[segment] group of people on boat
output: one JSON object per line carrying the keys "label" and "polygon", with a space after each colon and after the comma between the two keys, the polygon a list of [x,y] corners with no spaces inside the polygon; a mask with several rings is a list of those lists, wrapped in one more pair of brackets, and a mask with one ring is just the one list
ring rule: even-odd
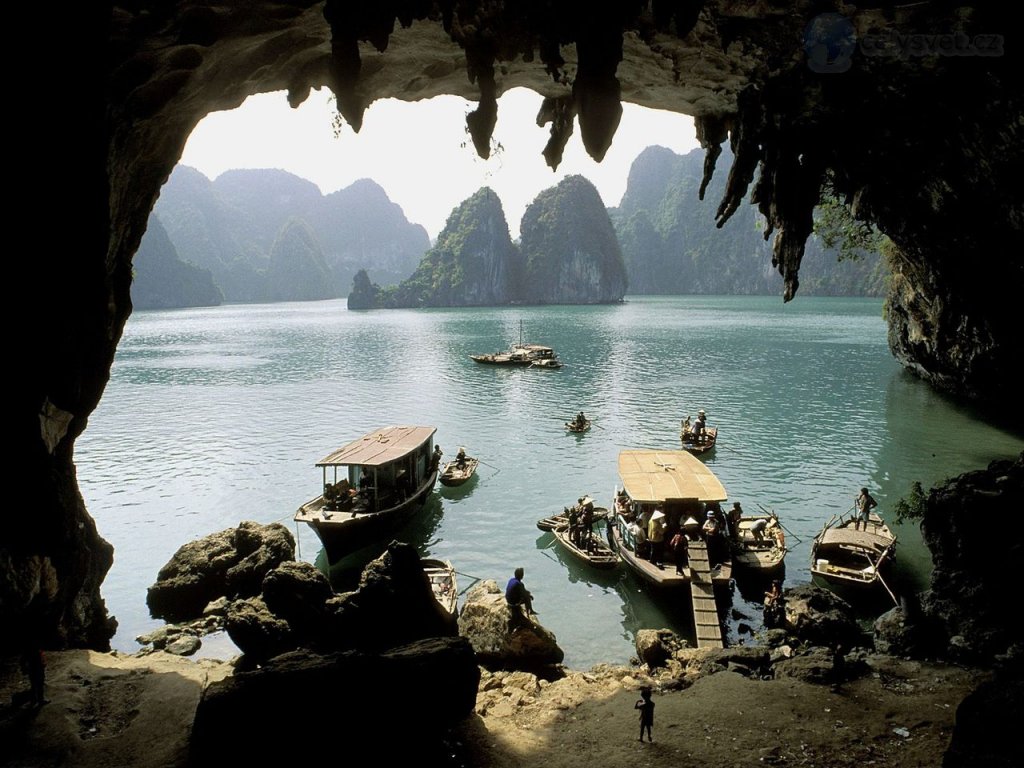
{"label": "group of people on boat", "polygon": [[563,509],[568,521],[568,528],[570,540],[574,545],[583,550],[589,551],[594,543],[593,534],[593,527],[595,520],[595,513],[594,500],[587,495],[578,498],[577,504]]}
{"label": "group of people on boat", "polygon": [[577,431],[581,431],[587,427],[588,420],[583,411],[580,411],[573,419],[570,423],[571,427]]}

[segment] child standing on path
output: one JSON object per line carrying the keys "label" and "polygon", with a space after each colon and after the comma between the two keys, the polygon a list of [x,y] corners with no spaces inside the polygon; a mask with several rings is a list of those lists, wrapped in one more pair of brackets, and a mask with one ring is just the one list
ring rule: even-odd
{"label": "child standing on path", "polygon": [[634,709],[640,709],[640,730],[639,741],[643,741],[644,732],[646,731],[649,743],[653,741],[652,734],[654,707],[655,705],[651,698],[652,690],[648,687],[642,687],[641,692],[642,698],[635,702]]}

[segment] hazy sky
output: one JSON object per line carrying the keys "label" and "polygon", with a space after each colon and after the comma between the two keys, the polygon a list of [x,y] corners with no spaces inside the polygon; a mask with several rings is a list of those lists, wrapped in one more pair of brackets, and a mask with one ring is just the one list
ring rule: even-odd
{"label": "hazy sky", "polygon": [[453,208],[484,186],[489,186],[500,196],[513,238],[518,237],[520,217],[536,195],[571,174],[583,174],[595,184],[606,206],[618,206],[625,189],[630,164],[645,147],[658,144],[683,155],[698,146],[691,117],[627,105],[612,145],[601,163],[597,163],[584,151],[577,124],[556,172],[547,167],[542,152],[549,137],[549,124],[539,128],[535,121],[542,97],[526,89],[512,89],[500,99],[494,140],[502,146],[487,162],[478,157],[465,130],[465,116],[477,106],[458,97],[443,97],[412,103],[389,99],[375,102],[367,111],[358,135],[346,124],[337,138],[333,129],[334,99],[328,90],[314,91],[298,109],[289,107],[283,92],[252,96],[237,110],[209,114],[196,128],[187,144],[180,162],[198,169],[212,179],[224,171],[237,168],[280,168],[316,183],[324,194],[341,189],[362,178],[373,178],[404,211],[409,220],[424,226],[432,239],[440,232]]}

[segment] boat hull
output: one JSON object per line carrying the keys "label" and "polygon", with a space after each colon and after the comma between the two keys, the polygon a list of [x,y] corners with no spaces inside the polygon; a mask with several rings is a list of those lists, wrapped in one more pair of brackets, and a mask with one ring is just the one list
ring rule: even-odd
{"label": "boat hull", "polygon": [[[622,540],[619,530],[620,524],[608,526],[608,538],[610,547],[620,558],[625,565],[645,582],[660,589],[672,589],[690,586],[694,572],[687,566],[682,568],[681,573],[677,573],[674,563],[666,559],[662,568],[641,557]],[[720,565],[711,571],[712,584],[717,588],[729,588],[732,578],[732,565],[728,562]]]}
{"label": "boat hull", "polygon": [[329,563],[333,564],[345,557],[373,544],[378,543],[392,536],[423,510],[427,499],[436,482],[437,474],[435,470],[415,493],[396,506],[373,512],[339,511],[319,514],[304,521],[315,531],[323,546]]}
{"label": "boat hull", "polygon": [[717,442],[717,428],[706,428],[706,438],[700,442],[694,442],[692,438],[686,433],[681,434],[681,447],[685,450],[693,454],[699,455],[714,450]]}
{"label": "boat hull", "polygon": [[620,561],[618,555],[594,532],[591,536],[591,546],[587,548],[580,547],[571,540],[567,526],[553,529],[554,536],[564,550],[571,555],[578,561],[592,567],[606,570],[616,568]]}

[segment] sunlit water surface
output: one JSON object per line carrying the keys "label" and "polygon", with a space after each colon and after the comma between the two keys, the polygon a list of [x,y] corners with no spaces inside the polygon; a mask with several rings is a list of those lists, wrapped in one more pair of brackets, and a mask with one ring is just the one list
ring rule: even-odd
{"label": "sunlit water surface", "polygon": [[[136,636],[161,624],[149,616],[144,596],[161,566],[187,541],[249,521],[286,523],[297,535],[301,560],[316,561],[320,544],[312,531],[291,521],[296,506],[319,492],[320,472],[313,463],[338,446],[379,426],[408,423],[437,426],[436,439],[450,458],[461,444],[484,463],[468,487],[435,489],[421,520],[402,533],[425,554],[453,560],[463,590],[480,578],[504,583],[516,566],[523,566],[542,622],[554,632],[572,668],[629,660],[637,629],[669,627],[688,633],[687,611],[650,592],[627,572],[593,572],[570,561],[534,523],[588,493],[607,506],[616,483],[616,455],[624,448],[678,447],[679,419],[703,406],[720,433],[718,448],[705,460],[745,509],[774,508],[789,532],[786,585],[809,581],[810,540],[831,515],[848,511],[860,486],[872,488],[885,518],[915,480],[927,486],[1021,452],[1024,441],[940,396],[901,369],[889,354],[880,300],[755,297],[656,297],[610,306],[351,312],[339,301],[134,313],[127,324],[103,400],[77,444],[76,459],[82,492],[103,536],[115,546],[115,562],[102,588],[107,607],[119,622],[114,648],[137,651]],[[519,339],[521,325],[525,340],[553,346],[567,365],[559,370],[497,368],[473,363],[469,354],[501,350]],[[931,560],[915,525],[899,526],[899,583],[908,589],[926,586]],[[728,619],[729,640],[737,643],[739,622],[758,619],[757,589],[736,589]],[[581,409],[595,420],[583,436],[566,433],[563,422]]]}

